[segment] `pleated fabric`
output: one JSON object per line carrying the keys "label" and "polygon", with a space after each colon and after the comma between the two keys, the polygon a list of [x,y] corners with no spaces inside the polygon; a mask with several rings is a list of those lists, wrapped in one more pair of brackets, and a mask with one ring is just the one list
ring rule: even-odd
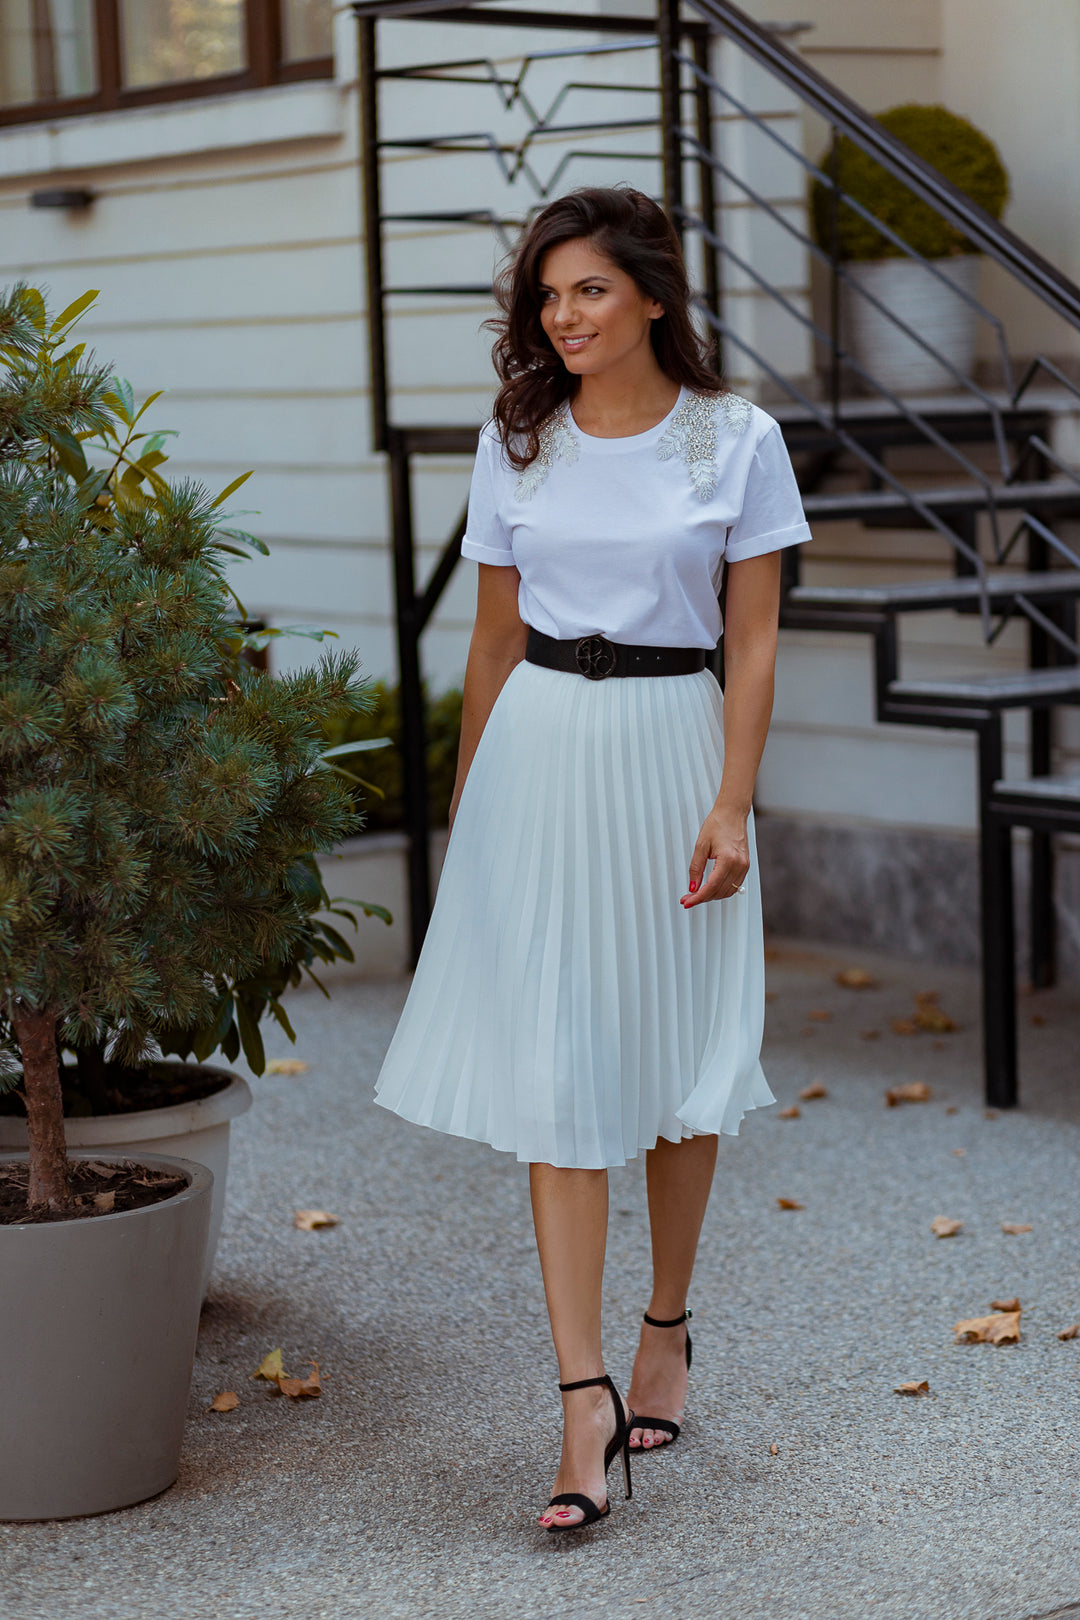
{"label": "pleated fabric", "polygon": [[428,933],[407,1001],[377,1084],[377,1102],[411,1121],[514,1153],[520,1161],[584,1168],[617,1167],[663,1138],[674,1142],[694,1134],[736,1134],[746,1111],[774,1102],[759,1062],[764,1010],[764,965],[759,880],[751,826],[751,866],[743,894],[686,911],[681,907],[693,845],[718,789],[723,758],[722,695],[712,674],[594,681],[522,662],[509,677],[489,717],[462,795]]}

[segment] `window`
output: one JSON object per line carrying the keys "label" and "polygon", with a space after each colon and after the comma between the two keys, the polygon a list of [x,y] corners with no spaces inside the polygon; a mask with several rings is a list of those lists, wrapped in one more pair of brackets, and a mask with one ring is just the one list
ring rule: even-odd
{"label": "window", "polygon": [[110,109],[261,86],[277,82],[332,75],[332,0],[0,0],[0,122],[8,123]]}

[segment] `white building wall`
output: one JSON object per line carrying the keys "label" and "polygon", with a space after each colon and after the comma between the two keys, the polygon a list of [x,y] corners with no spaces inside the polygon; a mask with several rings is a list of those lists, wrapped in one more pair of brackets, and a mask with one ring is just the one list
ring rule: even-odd
{"label": "white building wall", "polygon": [[[169,471],[219,487],[249,467],[256,473],[239,497],[272,555],[238,567],[236,584],[252,617],[322,624],[359,648],[369,674],[395,677],[385,464],[370,450],[353,21],[337,18],[337,79],[0,131],[0,279],[48,284],[57,308],[92,285],[103,291],[83,334],[142,394],[165,386],[151,423],[181,430]],[[752,0],[751,10],[780,22],[816,21],[800,46],[874,108],[908,97],[950,100],[1000,138],[1017,182],[1013,221],[1032,234],[1079,231],[1075,175],[1063,176],[1071,143],[1050,138],[1080,118],[1080,24],[1069,0],[1032,0],[1040,21],[1025,28],[1026,63],[1015,50],[1014,9],[1004,0],[814,0]],[[776,716],[761,775],[759,802],[765,811],[806,824],[972,833],[975,765],[967,737],[878,727],[872,719],[870,652],[859,639],[785,634],[781,649]],[[479,424],[493,393],[481,299],[398,299],[390,333],[397,421]],[[387,165],[384,206],[395,212],[477,205],[524,210],[535,198],[502,182],[489,153],[449,157],[403,151]],[[807,577],[843,581],[930,576],[950,562],[933,536],[821,525],[808,552]],[[484,97],[477,127],[518,139],[527,126],[520,107],[503,113],[487,88],[401,84],[387,90],[385,132],[462,130]],[[490,238],[454,227],[402,226],[388,252],[388,279],[486,278],[494,256]],[[906,675],[1023,663],[1018,630],[987,652],[973,620],[925,619],[904,625]],[[505,29],[446,28],[430,23],[384,27],[384,62],[497,52],[506,61],[539,43]],[[733,188],[723,187],[723,229],[732,243],[806,308],[806,256],[775,228],[755,225]],[[466,496],[468,458],[426,460],[415,484],[421,578],[430,570]],[[728,274],[727,306],[748,342],[797,376],[811,370],[806,334],[772,312],[745,274]],[[797,165],[736,119],[719,129],[719,146],[789,217],[800,219],[805,200]],[[472,565],[461,566],[425,639],[425,669],[435,690],[462,678],[475,583]],[[563,184],[626,179],[657,191],[658,166],[639,155],[653,138],[633,131],[580,140]],[[792,140],[819,138],[776,84],[722,45],[716,55],[722,80]],[[577,78],[621,84],[620,92],[573,91],[564,108],[568,122],[594,102],[641,117],[646,56],[596,57]],[[98,198],[84,215],[28,208],[30,191],[58,180],[91,186]],[[566,75],[566,60],[537,60],[524,81],[538,108],[546,109]],[[566,147],[547,136],[529,154],[539,176],[549,180]],[[1007,68],[1021,86],[1011,110],[988,103]],[[730,349],[731,380],[752,393],[761,378]],[[312,657],[310,641],[277,647],[278,667]],[[1023,769],[1020,726],[1011,731],[1010,769]],[[1038,177],[1041,150],[1051,167],[1065,189]],[[541,51],[572,43],[552,33]]]}

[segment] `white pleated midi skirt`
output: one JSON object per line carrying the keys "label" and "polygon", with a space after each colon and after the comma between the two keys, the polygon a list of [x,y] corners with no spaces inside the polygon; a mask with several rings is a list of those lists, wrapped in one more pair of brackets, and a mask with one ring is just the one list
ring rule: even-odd
{"label": "white pleated midi skirt", "polygon": [[684,911],[689,862],[703,820],[715,801],[723,762],[722,695],[713,674],[593,680],[521,662],[509,676],[491,712],[463,790],[428,932],[405,1007],[376,1085],[377,1102],[410,1121],[514,1153],[520,1161],[581,1168],[617,1167],[658,1141],[737,1131],[746,1111],[774,1102],[759,1062],[764,1012],[764,961],[759,880],[751,822],[751,865],[743,893]]}

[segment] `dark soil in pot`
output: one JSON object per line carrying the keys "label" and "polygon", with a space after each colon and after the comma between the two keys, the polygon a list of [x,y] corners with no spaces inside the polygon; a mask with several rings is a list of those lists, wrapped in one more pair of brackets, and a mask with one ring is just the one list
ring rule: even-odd
{"label": "dark soil in pot", "polygon": [[[63,1063],[61,1071],[65,1118],[98,1117],[154,1110],[201,1100],[226,1088],[232,1082],[231,1074],[193,1064],[162,1060],[135,1067],[96,1061],[92,1056],[88,1061]],[[0,1095],[0,1116],[25,1117],[25,1107],[17,1089]]]}
{"label": "dark soil in pot", "polygon": [[67,1221],[142,1209],[172,1197],[188,1185],[188,1177],[135,1163],[78,1159],[71,1163],[72,1208],[62,1211],[26,1208],[30,1165],[26,1163],[0,1163],[0,1225],[46,1224],[52,1221]]}

